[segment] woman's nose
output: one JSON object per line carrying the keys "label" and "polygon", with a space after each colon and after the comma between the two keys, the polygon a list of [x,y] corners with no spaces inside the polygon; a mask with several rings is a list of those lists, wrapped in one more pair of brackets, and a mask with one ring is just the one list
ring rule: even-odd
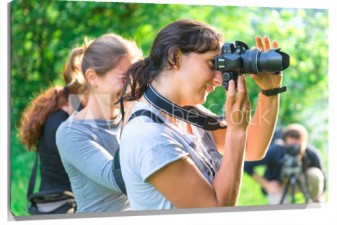
{"label": "woman's nose", "polygon": [[218,70],[215,70],[215,75],[213,81],[213,86],[221,86],[223,82],[222,72]]}

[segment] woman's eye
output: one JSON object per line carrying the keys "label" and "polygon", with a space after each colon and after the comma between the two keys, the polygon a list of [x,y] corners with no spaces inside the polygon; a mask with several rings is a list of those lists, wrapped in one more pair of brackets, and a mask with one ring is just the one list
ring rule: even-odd
{"label": "woman's eye", "polygon": [[211,69],[214,69],[215,67],[214,59],[210,60],[209,59],[208,63]]}

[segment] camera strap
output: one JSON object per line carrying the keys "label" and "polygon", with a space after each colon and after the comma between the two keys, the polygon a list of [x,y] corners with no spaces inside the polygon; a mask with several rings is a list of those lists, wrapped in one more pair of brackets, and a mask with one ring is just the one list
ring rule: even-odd
{"label": "camera strap", "polygon": [[31,173],[28,186],[27,191],[27,200],[32,193],[33,193],[36,181],[37,172],[38,160],[39,158],[37,150],[36,149],[36,154],[33,167]]}
{"label": "camera strap", "polygon": [[220,123],[225,117],[219,117],[207,114],[203,112],[197,108],[193,106],[189,106],[181,107],[175,104],[162,96],[157,92],[154,89],[150,84],[146,90],[145,89],[144,96],[147,101],[159,110],[161,110],[170,115],[181,120],[189,123],[193,125],[204,129],[205,130],[211,131],[219,129],[224,129],[228,126],[221,126]]}

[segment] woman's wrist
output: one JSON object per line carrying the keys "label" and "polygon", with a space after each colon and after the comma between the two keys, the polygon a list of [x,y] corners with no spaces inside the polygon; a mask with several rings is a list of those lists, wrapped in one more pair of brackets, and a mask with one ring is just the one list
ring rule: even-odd
{"label": "woman's wrist", "polygon": [[[270,112],[270,110],[278,108],[280,103],[280,95],[268,96],[266,96],[261,93],[259,93],[258,98],[258,105],[256,111],[258,111],[263,114],[267,112]],[[254,115],[255,117],[255,114]]]}
{"label": "woman's wrist", "polygon": [[258,100],[262,100],[263,98],[263,101],[272,102],[275,100],[273,99],[279,99],[280,95],[280,94],[269,96],[267,96],[260,92],[258,95]]}
{"label": "woman's wrist", "polygon": [[275,96],[280,94],[281,93],[285,92],[287,90],[286,87],[287,86],[281,86],[279,87],[273,88],[266,90],[260,89],[261,92],[260,93],[264,95],[269,97],[271,96]]}
{"label": "woman's wrist", "polygon": [[245,137],[247,133],[247,128],[238,127],[234,126],[228,126],[227,124],[226,135],[234,134],[237,137]]}

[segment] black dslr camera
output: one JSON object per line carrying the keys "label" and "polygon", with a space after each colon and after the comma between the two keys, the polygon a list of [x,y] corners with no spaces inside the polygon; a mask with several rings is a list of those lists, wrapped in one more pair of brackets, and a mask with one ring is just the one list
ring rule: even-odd
{"label": "black dslr camera", "polygon": [[214,58],[215,70],[219,70],[222,71],[223,79],[223,84],[224,88],[228,89],[228,82],[231,80],[237,81],[238,75],[246,73],[258,74],[262,72],[273,72],[276,74],[285,69],[289,67],[289,55],[285,53],[280,51],[280,48],[270,50],[266,52],[255,49],[250,51],[249,48],[244,42],[239,41],[235,41],[235,43],[226,43],[222,46],[221,51],[221,55]]}
{"label": "black dslr camera", "polygon": [[291,144],[285,148],[285,154],[283,159],[282,174],[281,174],[283,179],[288,178],[292,177],[290,176],[298,177],[302,172],[302,162],[297,156],[299,155],[300,151],[300,145],[296,144]]}

